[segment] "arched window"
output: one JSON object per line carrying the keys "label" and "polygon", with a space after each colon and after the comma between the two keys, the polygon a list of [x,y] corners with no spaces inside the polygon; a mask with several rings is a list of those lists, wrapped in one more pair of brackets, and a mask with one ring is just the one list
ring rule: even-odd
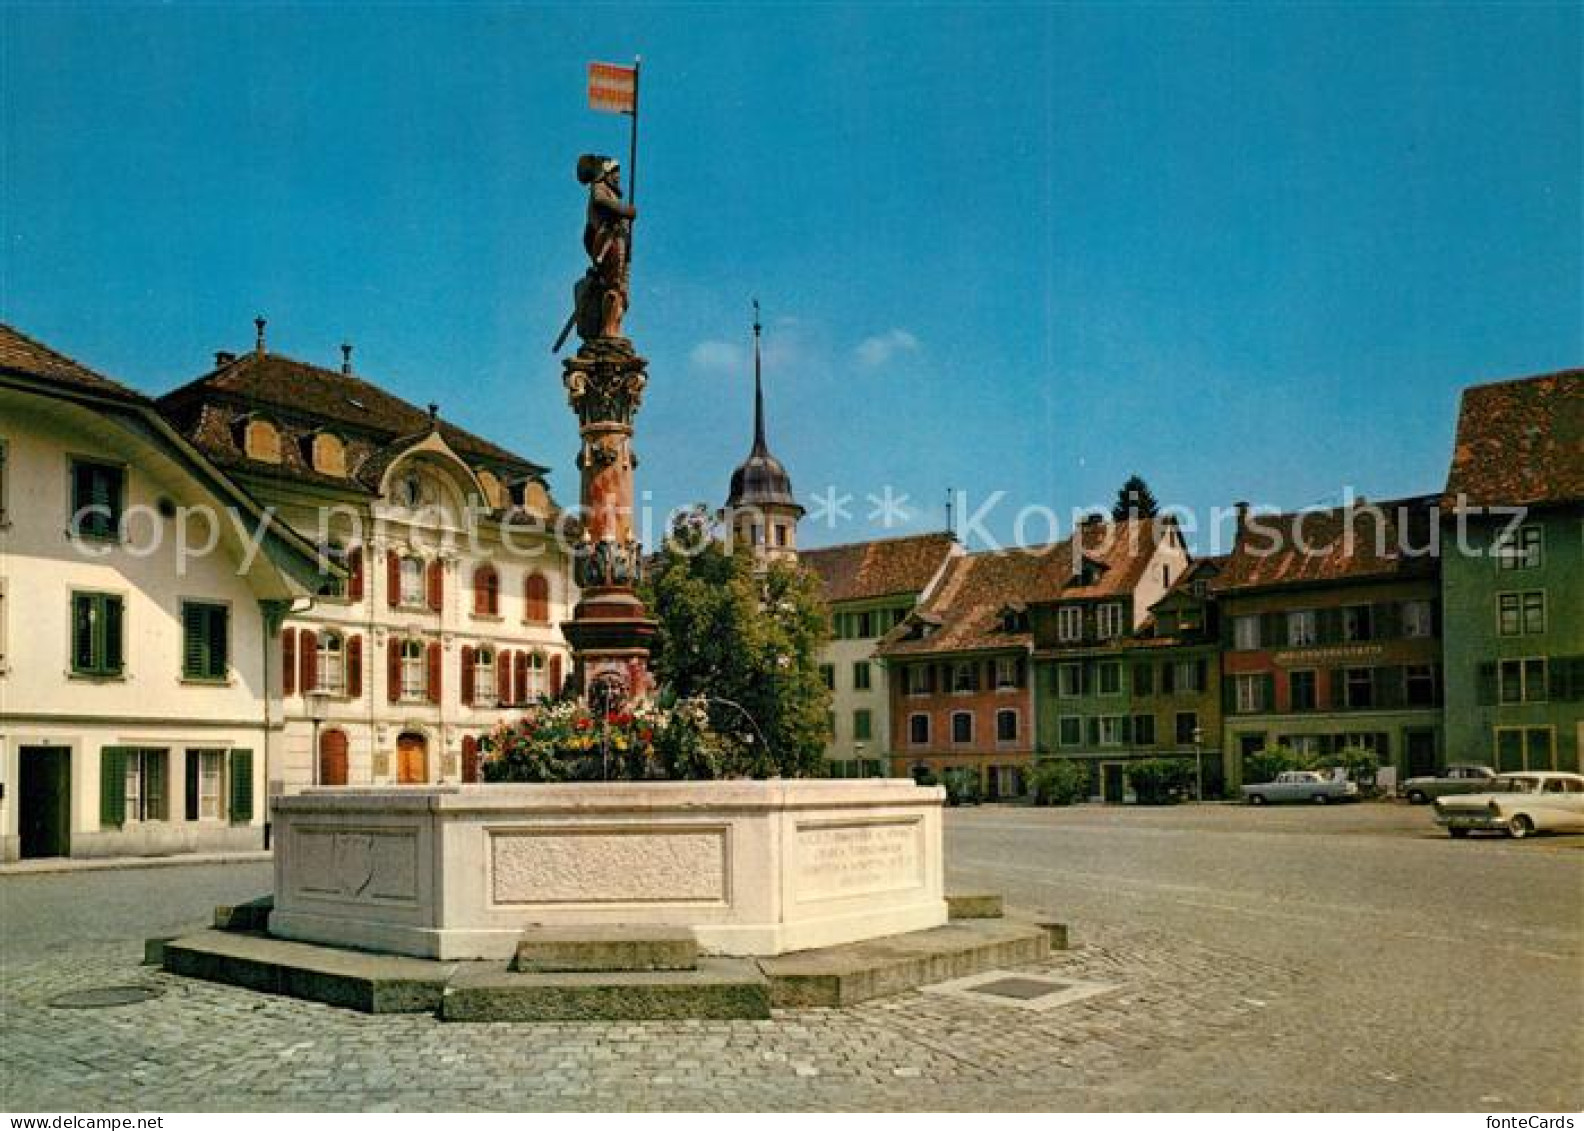
{"label": "arched window", "polygon": [[421,701],[426,697],[427,689],[425,660],[426,652],[423,641],[415,639],[401,641],[400,650],[400,678],[401,696],[404,701]]}
{"label": "arched window", "polygon": [[345,448],[340,438],[332,433],[320,432],[312,438],[310,448],[311,463],[314,470],[323,474],[343,478],[346,474]]}
{"label": "arched window", "polygon": [[316,688],[334,695],[344,694],[346,684],[345,643],[343,635],[336,630],[326,630],[318,635],[316,665]]}
{"label": "arched window", "polygon": [[263,462],[278,464],[282,462],[282,448],[280,431],[272,422],[262,419],[249,420],[244,429],[244,451],[249,458]]}
{"label": "arched window", "polygon": [[536,571],[528,574],[525,583],[525,621],[537,624],[547,624],[550,618],[549,607],[549,583],[544,574]]}
{"label": "arched window", "polygon": [[498,571],[491,565],[486,564],[478,566],[474,574],[474,614],[480,616],[499,616],[499,595],[500,581]]}
{"label": "arched window", "polygon": [[318,782],[323,785],[347,785],[349,778],[349,741],[346,732],[335,727],[322,732],[320,738]]}

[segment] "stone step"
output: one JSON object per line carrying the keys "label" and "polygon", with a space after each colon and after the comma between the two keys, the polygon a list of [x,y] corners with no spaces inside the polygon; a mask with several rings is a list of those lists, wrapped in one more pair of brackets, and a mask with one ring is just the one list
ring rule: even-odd
{"label": "stone step", "polygon": [[948,892],[945,897],[948,907],[949,918],[953,920],[976,919],[995,919],[1003,917],[1003,902],[1002,895],[998,893],[952,893]]}
{"label": "stone step", "polygon": [[231,931],[206,930],[164,943],[162,968],[170,973],[374,1013],[434,1012],[439,1006],[444,988],[456,970],[456,964],[327,948]]}
{"label": "stone step", "polygon": [[484,971],[459,973],[445,990],[440,1007],[440,1019],[450,1022],[518,1021],[523,1022],[705,1019],[769,1019],[772,999],[768,981],[751,960],[702,958],[694,970],[676,971],[575,973],[523,973]]}
{"label": "stone step", "polygon": [[698,945],[692,932],[684,928],[617,926],[535,927],[524,930],[510,968],[517,973],[560,973],[685,971],[697,969]]}
{"label": "stone step", "polygon": [[770,982],[771,1004],[777,1008],[840,1007],[995,968],[1039,961],[1050,954],[1050,933],[1040,925],[1000,919],[958,921],[941,927],[869,941],[758,959],[759,966]]}
{"label": "stone step", "polygon": [[250,932],[261,932],[267,929],[269,915],[273,908],[273,895],[266,895],[247,902],[234,905],[219,905],[215,907],[213,927],[218,930]]}

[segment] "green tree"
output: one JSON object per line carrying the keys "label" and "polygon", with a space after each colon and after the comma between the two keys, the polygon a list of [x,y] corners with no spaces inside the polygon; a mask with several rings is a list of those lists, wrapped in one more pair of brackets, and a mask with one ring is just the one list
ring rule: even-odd
{"label": "green tree", "polygon": [[751,553],[729,553],[714,535],[702,506],[678,519],[641,587],[643,600],[659,624],[650,664],[664,696],[707,699],[711,728],[726,744],[725,775],[811,777],[821,772],[830,696],[819,673],[817,655],[827,637],[828,618],[813,577],[795,565],[778,561],[757,573]]}
{"label": "green tree", "polygon": [[1137,474],[1132,474],[1119,489],[1117,500],[1112,509],[1112,518],[1117,521],[1124,521],[1133,518],[1144,518],[1157,516],[1159,509],[1159,504],[1145,480]]}
{"label": "green tree", "polygon": [[1194,764],[1184,759],[1156,758],[1136,761],[1127,766],[1127,774],[1139,803],[1149,805],[1173,804],[1181,800],[1190,790],[1194,781]]}
{"label": "green tree", "polygon": [[1034,803],[1039,806],[1067,806],[1084,800],[1089,794],[1089,775],[1084,766],[1075,760],[1043,758],[1036,761],[1032,774]]}

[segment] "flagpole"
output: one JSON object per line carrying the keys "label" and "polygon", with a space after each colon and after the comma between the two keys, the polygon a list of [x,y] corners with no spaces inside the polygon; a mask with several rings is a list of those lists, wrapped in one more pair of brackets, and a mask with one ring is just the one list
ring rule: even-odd
{"label": "flagpole", "polygon": [[[635,56],[633,70],[633,105],[631,113],[630,144],[628,175],[628,204],[636,206],[638,138],[641,56]],[[627,262],[629,274],[633,255],[633,242],[631,228],[628,237]]]}

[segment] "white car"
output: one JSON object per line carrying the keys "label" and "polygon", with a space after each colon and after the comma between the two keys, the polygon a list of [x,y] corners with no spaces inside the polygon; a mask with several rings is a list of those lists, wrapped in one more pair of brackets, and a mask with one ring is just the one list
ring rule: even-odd
{"label": "white car", "polygon": [[1524,838],[1537,831],[1584,831],[1584,775],[1543,771],[1499,774],[1489,792],[1444,796],[1435,801],[1435,821],[1447,828],[1451,837],[1464,837],[1472,830],[1504,831],[1513,838]]}

